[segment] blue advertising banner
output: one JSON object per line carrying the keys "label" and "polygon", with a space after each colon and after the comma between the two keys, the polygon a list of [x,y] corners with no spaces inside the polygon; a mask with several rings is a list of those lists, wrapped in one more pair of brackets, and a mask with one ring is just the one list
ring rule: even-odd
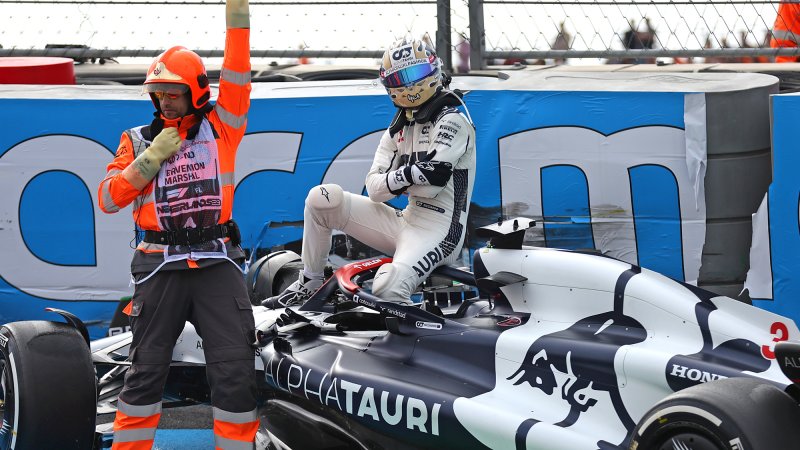
{"label": "blue advertising banner", "polygon": [[754,217],[753,240],[750,258],[750,268],[745,286],[750,292],[754,305],[791,318],[796,321],[800,320],[797,303],[800,298],[800,281],[797,276],[800,271],[800,181],[797,174],[800,163],[800,155],[797,150],[797,119],[800,115],[800,94],[783,94],[772,96],[773,179],[766,197]]}
{"label": "blue advertising banner", "polygon": [[[679,91],[633,92],[611,80],[570,90],[542,90],[541,86],[507,88],[502,80],[473,78],[458,80],[453,86],[468,91],[464,100],[476,126],[478,162],[470,218],[471,227],[486,225],[502,215],[523,215],[545,221],[528,239],[539,245],[567,248],[596,248],[604,253],[690,283],[697,280],[705,234],[705,203],[703,185],[705,154],[705,94]],[[94,338],[104,333],[119,298],[130,294],[129,264],[135,242],[130,209],[108,216],[97,208],[97,186],[116,150],[121,131],[151,121],[153,105],[128,87],[68,87],[69,93],[37,92],[35,88],[0,95],[0,122],[8,124],[0,140],[0,322],[53,317],[42,309],[50,305],[72,311],[91,325]],[[366,81],[354,82],[274,83],[255,85],[247,130],[237,155],[234,215],[242,230],[244,248],[263,251],[301,239],[304,200],[309,189],[320,183],[336,183],[351,192],[364,192],[364,179],[379,140],[395,111],[381,87]],[[403,197],[391,203],[403,208]],[[481,245],[472,238],[470,247]]]}

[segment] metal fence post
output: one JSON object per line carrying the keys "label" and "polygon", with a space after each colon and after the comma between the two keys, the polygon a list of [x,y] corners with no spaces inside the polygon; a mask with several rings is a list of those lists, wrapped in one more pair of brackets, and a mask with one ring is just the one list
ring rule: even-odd
{"label": "metal fence post", "polygon": [[441,59],[445,70],[450,73],[453,73],[452,58],[451,25],[450,0],[437,0],[437,20],[436,43],[436,48],[438,55]]}
{"label": "metal fence post", "polygon": [[483,8],[483,0],[468,0],[469,14],[470,42],[470,70],[478,70],[486,68],[486,62],[484,58],[485,46],[485,34]]}

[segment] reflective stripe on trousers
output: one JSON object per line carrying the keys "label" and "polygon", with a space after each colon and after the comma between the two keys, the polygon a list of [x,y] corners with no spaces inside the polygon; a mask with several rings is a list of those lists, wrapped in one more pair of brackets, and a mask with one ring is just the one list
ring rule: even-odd
{"label": "reflective stripe on trousers", "polygon": [[215,448],[221,450],[252,450],[254,447],[254,441],[259,425],[256,409],[246,412],[236,413],[227,411],[213,407],[214,426]]}
{"label": "reflective stripe on trousers", "polygon": [[161,402],[147,405],[129,405],[119,398],[118,403],[118,408],[113,426],[114,434],[114,440],[112,446],[112,450],[148,450],[152,448],[156,430],[161,414]]}

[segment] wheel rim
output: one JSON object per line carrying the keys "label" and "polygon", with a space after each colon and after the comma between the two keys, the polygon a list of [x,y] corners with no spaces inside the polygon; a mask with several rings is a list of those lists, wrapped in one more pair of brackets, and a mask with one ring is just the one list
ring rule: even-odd
{"label": "wheel rim", "polygon": [[716,442],[705,435],[697,432],[689,431],[684,431],[672,435],[660,443],[656,450],[724,450],[724,448],[719,446]]}
{"label": "wheel rim", "polygon": [[0,397],[0,412],[2,415],[2,426],[0,426],[0,450],[6,450],[10,448],[13,427],[15,403],[14,399],[13,384],[10,372],[10,366],[8,365],[4,355],[0,352]]}

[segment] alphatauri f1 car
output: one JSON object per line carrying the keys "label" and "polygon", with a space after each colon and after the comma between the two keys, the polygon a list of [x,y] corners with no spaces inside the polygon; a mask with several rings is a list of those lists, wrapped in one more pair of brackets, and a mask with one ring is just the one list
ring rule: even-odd
{"label": "alphatauri f1 car", "polygon": [[[260,385],[258,449],[401,449],[405,448],[595,450],[620,449],[767,450],[800,449],[800,331],[791,320],[597,253],[523,247],[523,232],[535,223],[528,219],[515,219],[479,229],[489,243],[474,253],[473,272],[443,266],[435,272],[437,280],[452,280],[420,307],[386,303],[369,292],[371,276],[389,258],[375,258],[341,266],[303,306],[274,311],[254,306],[257,329],[254,350]],[[58,310],[69,322],[13,322],[0,328],[3,410],[0,449],[87,449],[107,446],[109,434],[95,428],[96,413],[111,411],[125,371],[131,336],[126,333],[90,342],[79,318]],[[209,401],[204,377],[202,343],[189,323],[175,345],[165,401],[184,403]],[[280,268],[263,268],[274,293],[281,289]],[[460,289],[462,301],[451,300]]]}

